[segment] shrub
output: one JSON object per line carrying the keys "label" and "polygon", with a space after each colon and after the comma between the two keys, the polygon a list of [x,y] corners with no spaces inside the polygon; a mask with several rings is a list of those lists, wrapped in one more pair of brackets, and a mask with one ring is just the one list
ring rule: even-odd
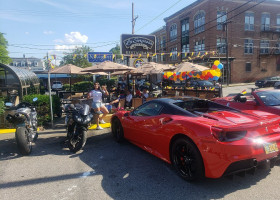
{"label": "shrub", "polygon": [[[28,102],[35,106],[36,108],[38,121],[38,125],[40,125],[40,126],[50,121],[51,117],[50,116],[50,105],[49,96],[47,95],[38,95],[34,94],[36,95],[27,95],[23,97],[23,101]],[[57,116],[61,111],[60,105],[61,107],[60,99],[56,96],[52,96],[53,111]],[[39,99],[35,102],[33,102],[33,98],[34,98],[36,97]]]}
{"label": "shrub", "polygon": [[82,82],[78,82],[73,85],[73,91],[83,92],[87,92],[93,89],[93,83],[90,81],[80,81]]}
{"label": "shrub", "polygon": [[64,84],[63,86],[63,90],[68,91],[70,91],[70,84]]}
{"label": "shrub", "polygon": [[116,78],[112,78],[109,80],[108,81],[107,77],[102,76],[101,78],[101,76],[97,78],[97,82],[99,82],[101,86],[103,85],[107,85],[108,90],[109,89],[113,88],[116,84],[117,80]]}

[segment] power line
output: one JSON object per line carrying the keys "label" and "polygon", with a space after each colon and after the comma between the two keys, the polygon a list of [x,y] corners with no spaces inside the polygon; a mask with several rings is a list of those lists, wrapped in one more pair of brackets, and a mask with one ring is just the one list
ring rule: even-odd
{"label": "power line", "polygon": [[136,31],[137,32],[145,27],[154,21],[159,17],[172,8],[180,2],[183,0],[180,0],[178,1],[174,4],[172,5],[164,11],[158,15],[150,21],[149,22],[145,24]]}

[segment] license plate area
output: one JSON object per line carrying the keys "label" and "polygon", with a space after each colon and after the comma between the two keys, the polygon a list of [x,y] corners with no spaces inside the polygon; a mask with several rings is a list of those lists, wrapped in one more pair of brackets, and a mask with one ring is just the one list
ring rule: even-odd
{"label": "license plate area", "polygon": [[278,150],[279,152],[278,147],[276,142],[272,143],[263,144],[264,149],[266,154],[275,153],[273,152],[278,152]]}

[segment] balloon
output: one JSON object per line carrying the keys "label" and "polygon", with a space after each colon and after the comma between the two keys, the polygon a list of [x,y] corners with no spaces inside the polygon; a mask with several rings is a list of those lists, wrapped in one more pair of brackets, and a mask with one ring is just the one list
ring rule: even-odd
{"label": "balloon", "polygon": [[215,64],[214,66],[213,64],[212,69],[217,69],[218,68]]}
{"label": "balloon", "polygon": [[214,63],[214,65],[218,66],[220,63],[220,61],[219,60],[215,60]]}
{"label": "balloon", "polygon": [[223,68],[223,64],[220,63],[218,66],[219,69],[222,69]]}

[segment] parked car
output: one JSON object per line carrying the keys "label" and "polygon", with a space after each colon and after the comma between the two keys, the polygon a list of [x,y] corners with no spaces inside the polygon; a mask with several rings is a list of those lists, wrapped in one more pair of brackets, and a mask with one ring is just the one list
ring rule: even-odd
{"label": "parked car", "polygon": [[272,167],[276,161],[280,159],[279,143],[279,128],[280,116],[265,112],[250,110],[242,112],[216,103],[208,100],[203,100],[196,98],[187,97],[185,98],[165,98],[149,101],[132,111],[120,111],[114,114],[111,119],[113,136],[118,143],[125,139],[157,157],[173,165],[179,176],[188,181],[199,179],[205,177],[216,178],[237,173],[254,172],[257,166]]}
{"label": "parked car", "polygon": [[274,86],[276,82],[280,81],[280,76],[277,76],[273,77],[269,77],[259,80],[258,79],[255,83],[255,87],[256,86],[260,88],[267,87],[272,87]]}
{"label": "parked car", "polygon": [[60,82],[62,81],[53,81],[52,88],[52,90],[62,90],[63,86],[64,85]]}
{"label": "parked car", "polygon": [[275,89],[280,89],[280,81],[279,81],[275,83],[274,86]]}
{"label": "parked car", "polygon": [[194,80],[190,82],[190,87],[193,87],[195,89],[211,89],[215,87],[215,88],[219,88],[219,86],[217,85],[214,86],[214,83],[210,81],[204,80]]}
{"label": "parked car", "polygon": [[280,115],[280,91],[278,90],[266,90],[262,89],[264,90],[256,90],[252,92],[250,96],[246,96],[239,94],[235,96],[230,97],[226,97],[213,99],[214,102],[224,105],[226,105],[233,108],[241,110],[256,110],[268,112],[278,115]]}

